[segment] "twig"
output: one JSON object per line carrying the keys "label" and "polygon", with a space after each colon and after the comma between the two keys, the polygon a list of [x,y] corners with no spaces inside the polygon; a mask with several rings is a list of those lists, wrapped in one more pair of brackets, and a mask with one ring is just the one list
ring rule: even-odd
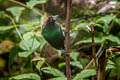
{"label": "twig", "polygon": [[94,27],[95,26],[91,25],[91,29],[92,39],[92,53],[95,65],[96,72],[97,74],[97,64],[96,55],[95,48],[94,35]]}
{"label": "twig", "polygon": [[112,20],[111,24],[109,26],[109,33],[111,31],[112,27],[113,27],[114,21]]}
{"label": "twig", "polygon": [[73,80],[70,78],[72,78],[71,74],[70,61],[69,52],[70,54],[69,49],[69,42],[70,32],[69,34],[70,30],[70,22],[71,8],[71,0],[67,0],[67,9],[66,22],[66,32],[65,45],[65,50],[66,54],[65,58],[66,62],[66,70],[67,80]]}
{"label": "twig", "polygon": [[31,7],[28,6],[18,1],[14,0],[8,0],[10,1],[18,4],[22,6],[31,10],[37,14],[41,16],[43,16],[43,14],[42,14],[36,10]]}
{"label": "twig", "polygon": [[[90,65],[94,62],[94,61],[93,57],[92,59],[87,65],[84,69],[88,69]],[[99,55],[103,47],[103,45],[101,45],[96,55],[96,57]]]}

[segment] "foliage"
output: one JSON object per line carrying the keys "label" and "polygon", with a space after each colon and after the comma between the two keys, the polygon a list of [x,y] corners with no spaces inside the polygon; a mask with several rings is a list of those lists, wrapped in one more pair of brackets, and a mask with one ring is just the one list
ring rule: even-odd
{"label": "foliage", "polygon": [[19,80],[22,79],[30,79],[37,80],[41,80],[39,76],[40,75],[38,75],[34,73],[31,73],[27,74],[23,74],[10,78],[10,80],[15,79]]}
{"label": "foliage", "polygon": [[[43,6],[47,8],[48,4],[48,0],[30,0],[26,2],[25,6],[15,6],[9,7],[2,11],[0,11],[0,55],[7,55],[9,68],[8,69],[9,73],[4,73],[5,76],[10,76],[9,79],[12,80],[18,80],[27,79],[40,80],[44,79],[45,80],[67,80],[65,73],[65,66],[66,64],[64,60],[63,62],[63,57],[62,55],[60,50],[56,50],[51,47],[44,39],[41,34],[42,30],[42,26],[46,18],[46,17],[50,15],[50,13],[44,10]],[[120,45],[120,21],[119,14],[105,15],[104,15],[97,17],[91,17],[86,20],[87,19],[76,18],[76,15],[77,16],[81,17],[77,10],[77,13],[73,13],[71,21],[70,40],[70,51],[71,49],[70,58],[71,60],[70,65],[72,69],[72,75],[73,73],[72,79],[75,80],[81,80],[88,79],[91,77],[97,75],[92,64],[89,68],[84,70],[84,69],[89,60],[91,60],[91,47],[87,46],[88,45],[92,43],[90,28],[91,24],[93,24],[95,29],[95,38],[96,50],[98,50],[99,46],[103,44],[104,50],[105,51],[101,51],[101,54],[105,54],[104,53],[108,48],[112,46],[116,46]],[[119,75],[120,71],[119,66],[120,68],[120,58],[119,54],[115,54],[114,52],[110,52],[110,53],[107,58],[107,64],[105,69],[108,73],[110,70],[109,77],[117,77],[117,79],[120,79]],[[61,53],[54,58],[60,57],[62,57],[59,62],[59,58],[54,60],[50,58],[55,56],[54,52],[55,53]],[[10,40],[13,44],[4,43],[4,46],[1,42],[5,40]],[[0,68],[4,70],[4,66],[7,62],[3,60],[4,61],[4,65],[1,65]],[[59,17],[58,21],[64,22],[65,20],[64,19]],[[84,13],[88,14],[89,10],[86,10]],[[35,7],[36,5],[40,7],[39,10]],[[8,45],[12,45],[12,49],[9,48]],[[75,10],[73,9],[80,10],[77,7],[72,9]],[[39,13],[40,14],[45,14],[43,15],[35,15]],[[2,61],[2,57],[0,57],[1,62]],[[89,47],[87,48],[83,46],[85,46]],[[42,9],[40,6],[42,5]],[[8,3],[10,4],[9,0]],[[76,50],[79,49],[81,50]]]}
{"label": "foliage", "polygon": [[91,69],[87,69],[89,70],[84,70],[81,72],[77,74],[76,75],[74,79],[72,80],[83,80],[85,78],[92,76],[96,74],[95,70]]}

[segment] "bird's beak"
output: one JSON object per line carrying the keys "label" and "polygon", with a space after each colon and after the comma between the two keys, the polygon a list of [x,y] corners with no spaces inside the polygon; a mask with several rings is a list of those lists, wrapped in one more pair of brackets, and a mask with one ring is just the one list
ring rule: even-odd
{"label": "bird's beak", "polygon": [[56,16],[52,16],[55,21],[57,19],[59,15],[54,15]]}

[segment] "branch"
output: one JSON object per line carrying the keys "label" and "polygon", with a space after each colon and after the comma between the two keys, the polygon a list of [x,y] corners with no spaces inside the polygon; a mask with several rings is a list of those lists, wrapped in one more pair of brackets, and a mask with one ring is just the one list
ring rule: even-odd
{"label": "branch", "polygon": [[94,27],[95,26],[91,25],[91,29],[92,41],[92,53],[95,65],[96,72],[97,74],[97,64],[96,55],[95,48],[94,35]]}
{"label": "branch", "polygon": [[20,5],[31,10],[37,14],[41,16],[43,16],[43,14],[42,14],[36,10],[20,2],[15,0],[8,0],[10,1]]}
{"label": "branch", "polygon": [[71,0],[67,0],[67,9],[66,22],[66,32],[65,45],[65,50],[66,54],[65,58],[66,62],[66,70],[67,80],[73,80],[71,78],[71,74],[70,61],[69,52],[70,54],[69,49],[69,44],[70,32],[69,34],[70,30],[70,21],[71,7]]}

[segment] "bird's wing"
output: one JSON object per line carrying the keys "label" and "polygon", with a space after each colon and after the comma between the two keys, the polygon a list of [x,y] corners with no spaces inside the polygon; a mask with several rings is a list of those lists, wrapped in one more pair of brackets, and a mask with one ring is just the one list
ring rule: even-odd
{"label": "bird's wing", "polygon": [[60,29],[61,35],[63,35],[65,41],[65,29],[66,28],[62,27],[63,26],[58,23],[55,24],[59,25]]}

